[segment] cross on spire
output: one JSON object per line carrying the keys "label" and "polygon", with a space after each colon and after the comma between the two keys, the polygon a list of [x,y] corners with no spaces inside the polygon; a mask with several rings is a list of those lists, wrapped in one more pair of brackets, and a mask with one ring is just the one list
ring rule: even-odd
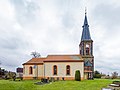
{"label": "cross on spire", "polygon": [[85,16],[87,13],[87,8],[85,6]]}

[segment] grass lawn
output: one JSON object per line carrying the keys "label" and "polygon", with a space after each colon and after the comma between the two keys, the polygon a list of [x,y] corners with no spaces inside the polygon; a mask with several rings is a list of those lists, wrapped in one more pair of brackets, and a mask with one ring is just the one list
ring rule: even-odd
{"label": "grass lawn", "polygon": [[108,84],[112,83],[113,80],[107,79],[94,79],[96,80],[92,80],[76,81],[59,81],[53,82],[49,84],[41,85],[35,85],[34,83],[39,81],[37,80],[30,80],[16,81],[4,80],[0,80],[0,90],[101,90],[102,87],[106,87]]}

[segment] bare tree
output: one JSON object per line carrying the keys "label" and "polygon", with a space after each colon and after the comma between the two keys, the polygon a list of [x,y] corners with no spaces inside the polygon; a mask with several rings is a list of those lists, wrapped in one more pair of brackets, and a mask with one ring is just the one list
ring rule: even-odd
{"label": "bare tree", "polygon": [[35,51],[33,52],[31,52],[31,55],[34,57],[32,58],[37,58],[41,57],[40,53],[39,53]]}

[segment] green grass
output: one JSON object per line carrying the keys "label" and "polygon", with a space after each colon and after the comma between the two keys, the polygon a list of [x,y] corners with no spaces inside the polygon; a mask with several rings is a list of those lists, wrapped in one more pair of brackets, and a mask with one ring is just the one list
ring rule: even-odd
{"label": "green grass", "polygon": [[53,82],[49,84],[41,85],[35,85],[34,83],[39,81],[37,80],[30,80],[16,81],[4,80],[0,80],[0,90],[101,90],[102,87],[107,87],[108,84],[112,83],[113,80],[107,79],[94,79],[96,80],[92,80],[76,81],[59,81]]}

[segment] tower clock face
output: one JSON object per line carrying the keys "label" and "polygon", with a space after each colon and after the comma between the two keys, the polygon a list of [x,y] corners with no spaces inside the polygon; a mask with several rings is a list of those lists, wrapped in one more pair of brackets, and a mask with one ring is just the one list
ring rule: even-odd
{"label": "tower clock face", "polygon": [[89,44],[86,44],[86,47],[89,48]]}

